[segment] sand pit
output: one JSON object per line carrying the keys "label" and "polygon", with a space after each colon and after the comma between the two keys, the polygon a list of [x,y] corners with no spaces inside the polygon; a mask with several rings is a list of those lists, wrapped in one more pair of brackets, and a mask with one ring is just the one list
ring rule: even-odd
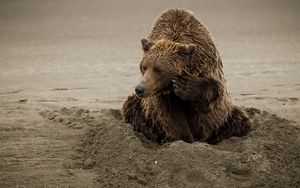
{"label": "sand pit", "polygon": [[247,109],[253,122],[252,130],[248,136],[241,138],[231,138],[223,141],[217,145],[209,145],[205,143],[196,143],[190,144],[179,141],[162,145],[155,144],[147,140],[140,134],[135,133],[130,125],[123,123],[119,110],[109,109],[98,111],[93,111],[77,108],[64,108],[59,110],[49,111],[43,111],[41,115],[51,121],[73,128],[85,129],[85,133],[82,138],[79,145],[74,146],[76,153],[73,157],[73,163],[65,165],[68,169],[81,168],[95,171],[97,175],[95,182],[97,186],[122,187],[233,187],[300,187],[300,181],[300,136],[300,129],[299,124],[278,117],[267,112],[251,108]]}

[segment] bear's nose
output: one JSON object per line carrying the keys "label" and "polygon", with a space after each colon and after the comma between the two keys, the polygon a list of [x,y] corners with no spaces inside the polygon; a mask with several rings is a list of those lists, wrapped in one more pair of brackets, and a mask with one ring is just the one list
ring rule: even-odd
{"label": "bear's nose", "polygon": [[140,85],[139,85],[135,88],[135,92],[138,96],[142,96],[144,92],[144,87]]}

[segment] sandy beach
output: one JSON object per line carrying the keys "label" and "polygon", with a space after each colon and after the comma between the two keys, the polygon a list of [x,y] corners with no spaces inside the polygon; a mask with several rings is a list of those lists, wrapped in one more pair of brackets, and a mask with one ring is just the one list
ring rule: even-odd
{"label": "sandy beach", "polygon": [[[140,1],[136,0],[116,1],[84,1],[75,0],[35,1],[2,0],[0,4],[0,126],[0,187],[149,187],[300,187],[300,142],[299,138],[300,108],[300,2],[296,0],[281,1],[277,0],[229,0],[225,2],[220,0],[188,1]],[[234,103],[246,107],[254,123],[253,129],[247,137],[228,139],[214,146],[203,143],[186,144],[180,141],[161,146],[145,140],[142,135],[134,133],[131,126],[123,123],[118,110],[139,81],[140,75],[138,66],[142,53],[140,39],[146,37],[155,18],[166,9],[175,7],[192,10],[197,18],[207,26],[217,45],[223,60],[225,78]]]}

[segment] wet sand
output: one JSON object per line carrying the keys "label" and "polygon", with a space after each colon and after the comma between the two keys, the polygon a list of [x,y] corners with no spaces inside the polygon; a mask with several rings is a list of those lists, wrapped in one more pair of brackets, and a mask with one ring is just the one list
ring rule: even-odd
{"label": "wet sand", "polygon": [[[214,173],[218,173],[223,179],[218,185],[230,186],[236,183],[234,175],[223,175],[225,162],[231,165],[240,165],[239,155],[232,154],[235,144],[245,148],[245,155],[250,156],[251,147],[264,160],[279,166],[266,170],[264,175],[246,164],[248,170],[257,175],[240,179],[249,183],[237,184],[246,187],[256,186],[263,180],[252,181],[258,174],[266,177],[280,169],[288,171],[286,166],[295,169],[284,175],[271,175],[269,181],[270,185],[282,185],[287,182],[291,182],[290,186],[299,185],[299,180],[294,179],[299,175],[299,168],[296,163],[286,164],[288,160],[299,163],[299,149],[279,150],[278,158],[272,160],[266,151],[258,146],[259,141],[264,147],[272,139],[277,146],[285,149],[287,143],[299,146],[299,139],[300,105],[300,43],[299,2],[272,0],[267,1],[249,0],[239,1],[230,0],[225,3],[221,0],[211,1],[162,1],[158,2],[133,0],[120,3],[116,1],[90,1],[86,3],[79,1],[14,1],[2,0],[0,4],[0,119],[0,187],[14,187],[21,185],[41,187],[45,185],[57,185],[75,187],[88,187],[107,184],[109,180],[117,184],[111,177],[104,178],[104,163],[98,158],[110,156],[109,147],[114,152],[118,152],[119,148],[110,147],[106,144],[104,153],[91,155],[87,167],[76,165],[78,160],[84,160],[87,152],[78,149],[80,143],[90,142],[89,152],[95,152],[102,140],[94,143],[93,135],[87,136],[91,128],[99,138],[101,134],[108,136],[110,131],[101,132],[96,125],[106,125],[100,114],[101,109],[110,108],[119,109],[127,95],[131,93],[140,76],[138,65],[142,53],[140,43],[140,39],[146,36],[155,18],[163,11],[171,7],[190,8],[195,14],[208,28],[212,34],[223,58],[224,72],[231,95],[235,103],[248,107],[254,107],[277,115],[278,117],[261,116],[257,127],[266,127],[261,130],[261,137],[255,133],[244,139],[233,139],[216,146],[209,146],[200,143],[189,146],[179,141],[161,148],[152,144],[143,144],[138,137],[131,132],[130,128],[120,128],[129,138],[120,137],[119,133],[107,143],[120,144],[123,140],[135,146],[123,151],[134,157],[135,152],[143,151],[143,156],[132,161],[144,160],[149,162],[150,167],[143,163],[141,169],[128,177],[133,181],[126,186],[155,186],[144,169],[152,168],[153,163],[148,161],[166,150],[168,154],[161,156],[167,171],[157,171],[153,177],[160,186],[176,186],[178,174],[172,175],[176,165],[167,161],[167,157],[173,155],[176,162],[181,159],[188,164],[179,163],[179,173],[186,173],[186,177],[202,176],[200,185],[211,187]],[[112,174],[111,170],[115,170],[117,177],[132,170],[121,161],[108,160],[109,166],[118,166],[107,171],[108,177]],[[87,122],[77,119],[83,112],[73,116],[80,109],[86,109],[92,118],[95,126],[86,126]],[[205,157],[215,156],[214,160],[226,157],[237,159],[237,163],[232,163],[227,159],[211,165]],[[185,165],[193,165],[194,157],[185,155],[200,155],[197,160],[203,159],[197,168],[187,170]],[[72,120],[69,124],[64,119],[53,121],[60,115],[74,117],[77,123]],[[185,185],[190,186],[196,185],[195,178],[185,180],[178,187]],[[292,136],[287,140],[280,141],[276,139],[277,133]],[[280,126],[273,130],[268,126],[281,122]],[[203,168],[212,170],[217,167],[217,171],[204,173]],[[63,107],[75,107],[65,114]],[[189,154],[175,154],[175,149],[185,153],[188,149]],[[49,113],[56,111],[57,115],[49,119]],[[267,131],[271,131],[269,138],[265,135]],[[141,174],[145,176],[143,180],[139,180]],[[148,158],[143,158],[146,154],[151,153]],[[250,141],[252,145],[242,145]],[[271,121],[266,125],[261,122]],[[158,177],[166,178],[160,181]],[[99,115],[91,112],[98,111]]]}

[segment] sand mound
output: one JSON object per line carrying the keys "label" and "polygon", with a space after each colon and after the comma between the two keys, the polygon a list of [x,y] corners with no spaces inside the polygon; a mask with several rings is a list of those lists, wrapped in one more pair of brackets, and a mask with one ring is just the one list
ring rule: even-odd
{"label": "sand mound", "polygon": [[300,157],[299,136],[300,130],[299,125],[294,122],[279,118],[269,113],[255,109],[247,109],[253,122],[253,128],[248,136],[241,138],[231,138],[223,141],[217,145],[210,145],[203,143],[196,143],[190,144],[179,141],[163,145],[158,145],[147,140],[140,134],[135,133],[131,126],[122,122],[120,111],[111,109],[99,111],[90,111],[76,108],[64,109],[54,111],[45,111],[41,113],[44,117],[72,128],[86,128],[86,132],[79,145],[75,147],[78,152],[75,161],[77,167],[92,169],[98,174],[96,181],[99,186],[154,187],[258,187],[262,186],[275,187],[300,187]]}

